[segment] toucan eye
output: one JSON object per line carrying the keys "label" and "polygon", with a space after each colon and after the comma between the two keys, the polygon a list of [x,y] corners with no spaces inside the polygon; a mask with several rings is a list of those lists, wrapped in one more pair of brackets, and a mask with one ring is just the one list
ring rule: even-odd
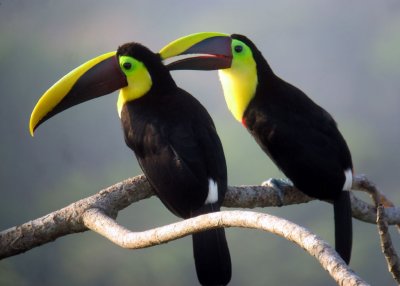
{"label": "toucan eye", "polygon": [[236,45],[234,48],[235,52],[240,53],[243,51],[243,46],[239,45]]}
{"label": "toucan eye", "polygon": [[120,56],[119,59],[120,68],[125,74],[127,76],[135,72],[136,72],[137,69],[139,65],[138,64],[139,62],[134,58],[130,56]]}
{"label": "toucan eye", "polygon": [[130,70],[132,67],[132,63],[128,62],[124,62],[126,63],[123,63],[123,68],[126,70]]}

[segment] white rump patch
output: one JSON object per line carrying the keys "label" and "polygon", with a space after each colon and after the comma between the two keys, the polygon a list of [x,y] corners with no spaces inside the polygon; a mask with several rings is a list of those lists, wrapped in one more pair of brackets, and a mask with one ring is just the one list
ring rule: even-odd
{"label": "white rump patch", "polygon": [[343,187],[343,191],[344,190],[348,191],[351,190],[353,178],[352,171],[350,168],[344,171],[345,177],[345,182]]}
{"label": "white rump patch", "polygon": [[217,184],[214,180],[210,179],[209,180],[209,188],[208,195],[205,201],[205,204],[209,204],[214,203],[218,201],[218,188]]}

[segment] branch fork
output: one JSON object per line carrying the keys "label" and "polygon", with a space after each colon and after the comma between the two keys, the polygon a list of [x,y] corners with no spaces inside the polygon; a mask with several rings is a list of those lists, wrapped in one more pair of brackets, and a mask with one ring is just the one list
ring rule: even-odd
{"label": "branch fork", "polygon": [[[350,269],[331,246],[309,230],[285,219],[263,213],[258,213],[250,211],[224,211],[203,215],[168,225],[140,232],[133,232],[118,224],[115,220],[119,211],[133,203],[153,196],[154,192],[144,176],[140,175],[123,181],[101,191],[90,197],[83,199],[42,217],[12,228],[0,232],[0,259],[19,254],[68,234],[85,231],[89,229],[98,233],[121,247],[131,249],[145,248],[157,245],[189,235],[193,233],[213,228],[226,227],[236,227],[257,229],[278,235],[300,246],[319,261],[321,265],[339,285],[369,285]],[[377,223],[380,230],[383,251],[394,279],[399,283],[400,279],[399,260],[391,242],[387,229],[389,225],[400,224],[400,209],[394,206],[364,175],[354,176],[352,190],[365,191],[371,195],[375,205],[368,204],[351,194],[353,217],[368,223]],[[314,199],[303,194],[285,180],[280,180],[279,186],[267,184],[262,186],[237,186],[229,187],[223,205],[227,207],[242,208],[266,207],[305,203]],[[384,210],[381,204],[385,204]]]}

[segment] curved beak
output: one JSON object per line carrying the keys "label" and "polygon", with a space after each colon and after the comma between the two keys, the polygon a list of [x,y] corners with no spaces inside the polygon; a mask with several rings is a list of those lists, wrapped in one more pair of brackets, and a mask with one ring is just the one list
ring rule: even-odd
{"label": "curved beak", "polygon": [[29,128],[32,137],[36,128],[45,121],[57,114],[75,105],[110,93],[123,87],[128,85],[126,77],[120,68],[116,52],[109,52],[93,59],[81,65],[63,77],[44,93],[36,105],[31,115]]}
{"label": "curved beak", "polygon": [[232,40],[229,35],[215,32],[203,32],[201,33],[192,34],[178,39],[170,43],[160,50],[159,54],[163,60],[178,56],[192,54],[200,54],[200,56],[189,57],[172,62],[166,65],[169,70],[214,70],[230,68],[232,63],[232,57],[231,44]]}

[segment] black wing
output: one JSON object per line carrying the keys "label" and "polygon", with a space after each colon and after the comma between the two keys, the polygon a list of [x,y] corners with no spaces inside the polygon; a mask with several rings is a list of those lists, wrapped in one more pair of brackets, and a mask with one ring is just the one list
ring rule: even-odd
{"label": "black wing", "polygon": [[[257,106],[253,105],[255,110],[259,107],[263,108],[263,116],[253,116],[260,122],[254,122],[252,133],[262,148],[266,151],[279,167],[293,182],[298,188],[309,195],[322,199],[332,199],[340,194],[345,180],[344,170],[352,168],[350,151],[334,120],[329,113],[316,104],[301,91],[292,85],[285,83],[282,88],[275,90],[274,97]],[[310,177],[315,179],[310,181]]]}
{"label": "black wing", "polygon": [[221,143],[220,142],[211,119],[203,107],[191,96],[180,90],[180,94],[170,97],[165,101],[155,107],[154,102],[148,109],[145,101],[138,101],[131,104],[127,104],[122,113],[122,119],[125,131],[132,130],[131,134],[125,134],[126,142],[134,151],[142,169],[162,201],[172,212],[181,217],[190,217],[192,212],[203,205],[208,195],[209,178],[214,179],[226,188],[226,166]]}

